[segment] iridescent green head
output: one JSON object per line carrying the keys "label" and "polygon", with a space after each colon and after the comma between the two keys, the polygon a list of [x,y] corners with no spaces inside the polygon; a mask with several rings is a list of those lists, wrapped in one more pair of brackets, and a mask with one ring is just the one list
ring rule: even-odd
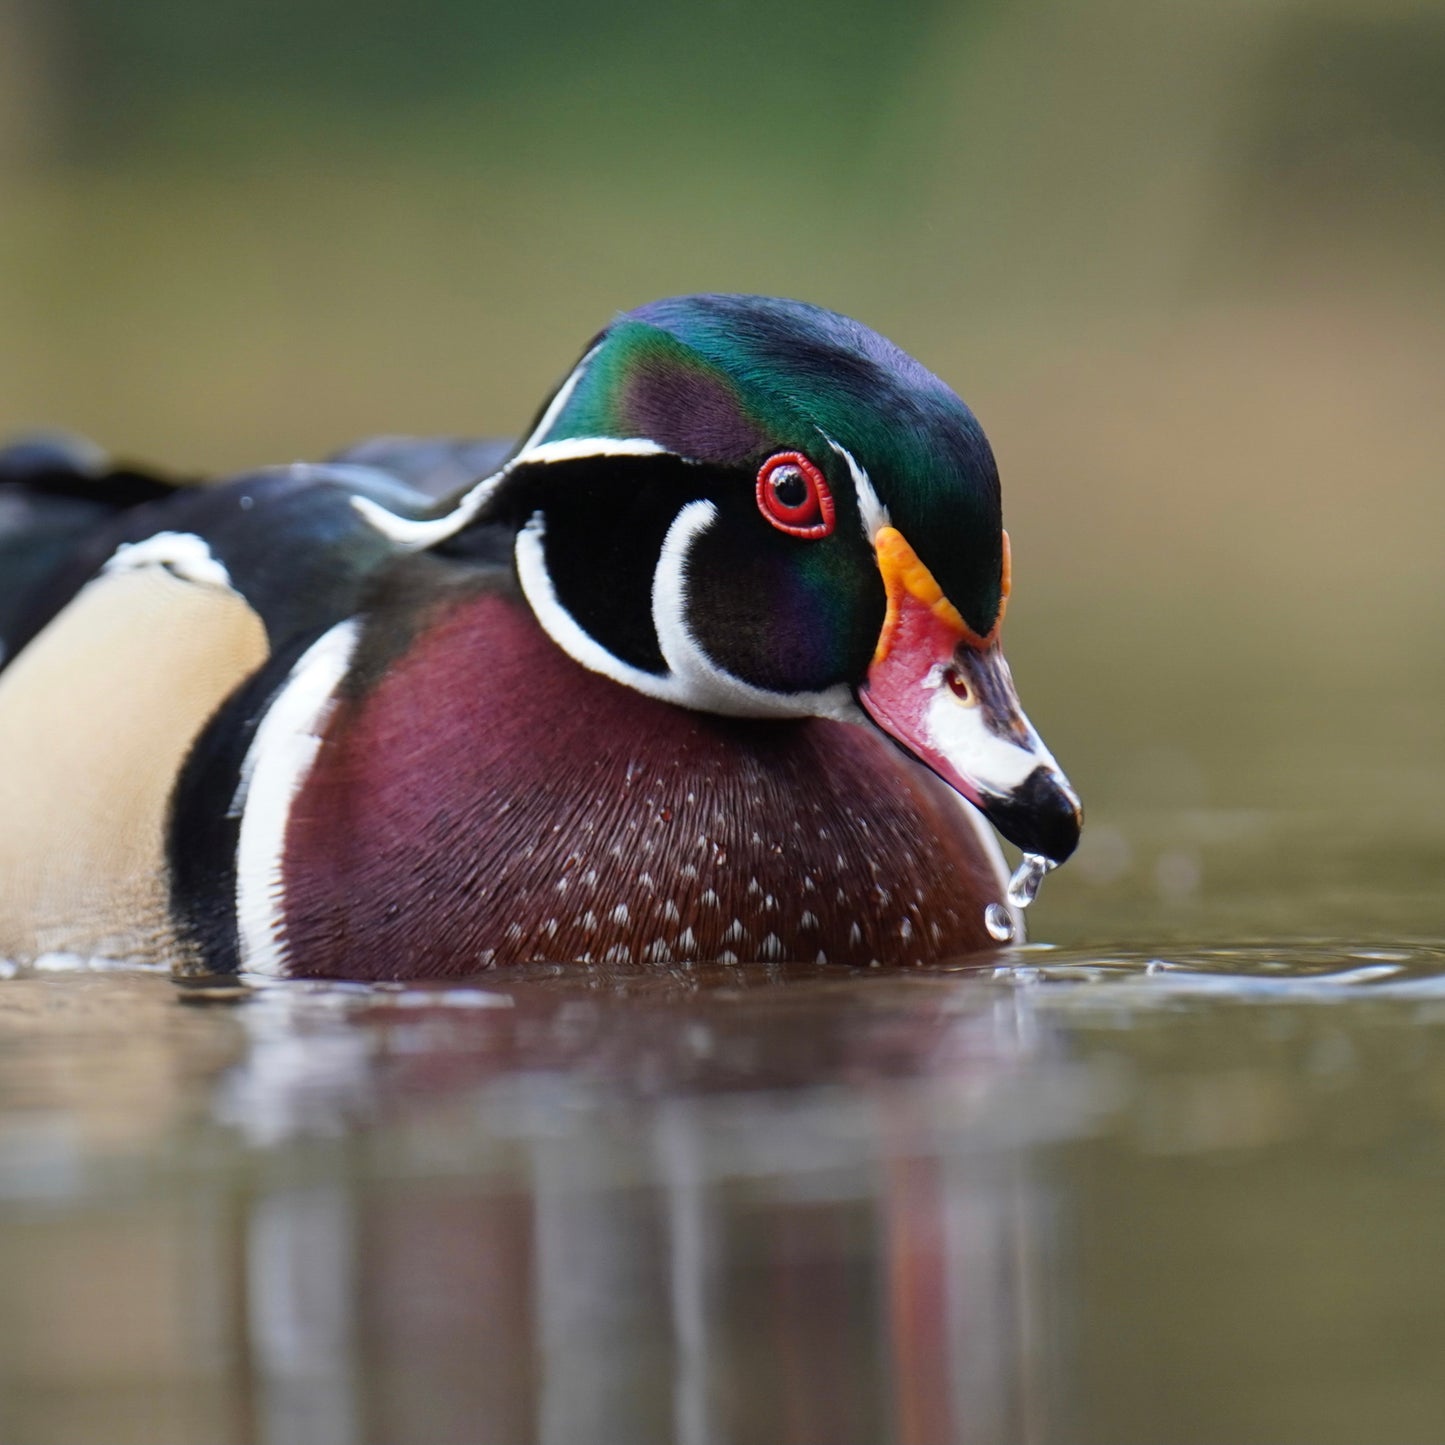
{"label": "iridescent green head", "polygon": [[972,412],[943,382],[883,337],[846,317],[799,302],[750,296],[703,295],[659,301],[625,314],[599,336],[557,392],[487,497],[486,515],[514,520],[521,585],[544,628],[578,661],[631,687],[687,707],[734,714],[838,717],[877,724],[992,816],[1007,835],[1058,860],[1073,849],[1079,826],[1077,801],[1019,709],[997,641],[1010,583],[993,452]]}
{"label": "iridescent green head", "polygon": [[811,458],[827,478],[835,496],[856,491],[848,458],[864,473],[877,500],[909,538],[975,632],[989,633],[1002,606],[1002,537],[998,475],[991,449],[973,413],[948,386],[891,342],[848,317],[795,301],[750,296],[706,295],[657,301],[624,316],[599,339],[598,348],[548,428],[546,439],[649,437],[677,456],[724,467],[756,470],[773,453],[795,450]]}

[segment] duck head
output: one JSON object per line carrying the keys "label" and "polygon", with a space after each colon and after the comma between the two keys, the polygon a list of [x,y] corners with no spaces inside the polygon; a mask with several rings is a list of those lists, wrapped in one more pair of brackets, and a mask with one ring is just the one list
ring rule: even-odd
{"label": "duck head", "polygon": [[466,509],[481,520],[513,522],[520,584],[541,625],[577,662],[643,693],[694,709],[741,716],[820,716],[876,727],[953,786],[1017,846],[1060,863],[1075,849],[1082,821],[1078,799],[1021,709],[998,639],[1011,583],[994,456],[974,415],[944,383],[884,338],[846,317],[798,302],[746,296],[702,295],[655,302],[623,316],[595,341],[553,397],[510,463],[477,489]]}

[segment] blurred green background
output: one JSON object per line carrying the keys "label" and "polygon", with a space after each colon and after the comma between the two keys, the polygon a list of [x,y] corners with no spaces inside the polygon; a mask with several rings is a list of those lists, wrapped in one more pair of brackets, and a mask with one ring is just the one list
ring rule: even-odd
{"label": "blurred green background", "polygon": [[[688,6],[560,0],[503,8],[454,0],[246,3],[236,0],[0,0],[0,432],[44,424],[81,429],[122,454],[205,471],[319,454],[367,432],[512,433],[612,313],[660,294],[717,288],[790,294],[858,315],[948,378],[981,415],[1001,460],[1018,583],[1006,638],[1026,706],[1086,797],[1092,823],[1080,860],[1045,895],[1055,937],[1109,933],[1121,910],[1190,931],[1298,852],[1287,830],[1262,851],[1239,846],[1263,815],[1292,818],[1306,845],[1355,826],[1391,872],[1439,874],[1445,613],[1445,7],[1416,0],[1117,0],[974,4],[720,0]],[[1323,915],[1351,874],[1305,869]]]}

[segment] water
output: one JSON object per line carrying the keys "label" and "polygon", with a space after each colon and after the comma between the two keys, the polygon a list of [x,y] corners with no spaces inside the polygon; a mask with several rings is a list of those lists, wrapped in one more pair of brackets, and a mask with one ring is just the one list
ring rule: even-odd
{"label": "water", "polygon": [[1013,941],[1016,930],[1013,918],[1008,909],[999,903],[994,902],[987,905],[984,912],[985,926],[991,938],[1000,943],[1008,943]]}
{"label": "water", "polygon": [[1020,931],[1015,916],[1021,920],[1022,914],[1036,900],[1044,875],[1059,865],[1038,854],[1024,853],[1007,886],[1006,895],[1009,907],[996,903],[989,903],[985,909],[985,926],[991,938],[1000,943],[1012,943]]}
{"label": "water", "polygon": [[[475,1442],[899,1445],[1257,1440],[1399,1443],[1437,1438],[1445,1410],[1445,1307],[1445,913],[1436,894],[1445,848],[1392,829],[1346,835],[1310,820],[1179,817],[1120,825],[1132,862],[1120,874],[1107,842],[1057,874],[1030,927],[1036,942],[956,965],[902,973],[765,965],[655,972],[547,968],[442,987],[190,984],[58,958],[0,981],[0,1440],[24,1442]],[[1156,864],[1192,848],[1194,891]]]}

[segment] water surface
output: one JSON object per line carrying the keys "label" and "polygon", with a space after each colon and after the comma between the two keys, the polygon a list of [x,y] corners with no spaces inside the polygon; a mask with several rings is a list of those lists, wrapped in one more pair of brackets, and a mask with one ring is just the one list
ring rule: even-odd
{"label": "water surface", "polygon": [[1438,849],[1396,828],[1344,835],[1298,817],[1203,815],[1122,823],[1046,884],[1033,932],[1063,940],[907,974],[764,965],[651,973],[547,968],[439,988],[289,984],[211,990],[62,960],[0,980],[0,1439],[24,1442],[411,1442],[947,1445],[951,1442],[1421,1441],[1438,1438],[1445,1415],[1445,966]]}

